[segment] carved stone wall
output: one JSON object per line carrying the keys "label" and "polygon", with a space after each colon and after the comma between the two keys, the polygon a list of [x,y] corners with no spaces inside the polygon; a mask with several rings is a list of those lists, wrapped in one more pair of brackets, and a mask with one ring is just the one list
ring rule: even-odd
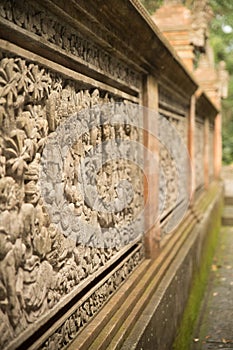
{"label": "carved stone wall", "polygon": [[[12,349],[24,342],[63,307],[89,283],[108,268],[127,252],[127,244],[132,241],[134,232],[124,232],[124,242],[120,242],[117,234],[123,225],[137,215],[143,201],[142,180],[141,170],[129,160],[113,161],[112,149],[102,146],[101,151],[105,156],[107,161],[97,174],[96,185],[103,203],[119,199],[121,195],[115,187],[120,180],[127,180],[134,187],[134,195],[127,208],[119,209],[115,214],[104,211],[99,213],[89,206],[87,192],[83,198],[77,188],[81,180],[76,171],[77,167],[90,151],[108,139],[116,143],[118,139],[139,142],[143,135],[126,121],[134,118],[136,105],[125,102],[121,110],[112,110],[117,102],[122,100],[96,88],[88,89],[80,89],[80,83],[69,79],[57,72],[48,69],[34,62],[1,49],[0,74],[0,122],[1,126],[0,143],[0,320],[0,348]],[[105,247],[97,247],[93,244],[81,244],[82,227],[73,226],[62,207],[62,203],[55,203],[58,197],[53,194],[58,188],[48,188],[48,195],[42,199],[39,180],[42,154],[48,139],[70,116],[81,113],[82,123],[91,123],[90,118],[102,118],[101,125],[84,134],[68,150],[61,165],[59,162],[59,149],[55,149],[52,159],[54,164],[47,170],[52,172],[52,177],[60,176],[64,191],[64,197],[76,216],[95,227],[96,232],[114,240]],[[137,248],[133,256],[127,258],[117,271],[111,273],[93,293],[85,299],[85,303],[78,305],[74,315],[65,321],[61,332],[53,336],[44,346],[51,349],[51,341],[57,349],[64,346],[98,310],[139,262],[143,257],[143,250]],[[112,113],[125,113],[125,123],[113,126],[110,122]],[[48,214],[49,204],[57,209],[60,229]],[[91,180],[91,170],[86,163],[82,174]],[[139,156],[134,149],[134,161]],[[115,228],[114,238],[110,231]],[[89,192],[93,183],[89,182]]]}
{"label": "carved stone wall", "polygon": [[[140,215],[143,203],[143,173],[138,164],[142,162],[140,151],[130,143],[142,143],[142,133],[137,127],[137,105],[129,102],[137,102],[141,84],[141,75],[118,56],[110,53],[99,39],[104,34],[100,32],[98,39],[78,22],[62,15],[55,4],[48,9],[49,2],[10,1],[5,0],[0,2],[0,27],[5,41],[1,40],[0,65],[0,260],[0,347],[5,349],[24,348],[40,337],[42,325],[44,336],[36,341],[40,347],[60,349],[66,345],[103,305],[143,258],[144,252],[136,232],[143,231],[143,221]],[[82,301],[74,307],[72,316],[63,312],[63,324],[56,333],[57,325],[49,332],[51,324],[58,322],[58,314],[82,294]],[[58,132],[63,127],[62,140],[64,148],[56,145]],[[98,208],[93,207],[93,193],[98,194]],[[120,115],[119,123],[110,124],[114,115]],[[75,139],[78,125],[84,131]],[[74,119],[67,123],[73,115]]]}

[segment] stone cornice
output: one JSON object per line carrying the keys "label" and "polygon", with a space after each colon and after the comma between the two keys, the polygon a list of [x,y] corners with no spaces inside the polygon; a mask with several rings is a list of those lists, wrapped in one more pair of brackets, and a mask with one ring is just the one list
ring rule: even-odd
{"label": "stone cornice", "polygon": [[64,14],[66,14],[66,20],[71,22],[78,27],[94,41],[97,42],[109,52],[117,56],[142,73],[149,73],[155,76],[160,80],[167,84],[171,84],[171,80],[176,83],[176,89],[187,96],[193,94],[198,85],[191,73],[190,74],[173,48],[162,34],[145,9],[138,0],[124,0],[120,1],[112,0],[105,2],[99,0],[79,1],[74,0],[70,2],[66,3],[60,0],[53,2],[46,0],[39,2],[65,19]]}

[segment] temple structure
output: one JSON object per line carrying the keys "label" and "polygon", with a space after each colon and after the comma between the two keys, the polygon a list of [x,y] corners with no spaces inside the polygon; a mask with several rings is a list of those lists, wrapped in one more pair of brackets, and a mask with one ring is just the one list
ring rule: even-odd
{"label": "temple structure", "polygon": [[4,350],[24,349],[80,349],[170,349],[178,330],[194,279],[205,264],[220,223],[222,202],[222,186],[219,178],[221,166],[221,99],[227,95],[227,74],[223,63],[215,70],[208,41],[208,23],[211,13],[198,2],[195,14],[177,1],[168,1],[151,17],[138,0],[79,1],[47,0],[5,0],[0,2],[0,262],[0,348]]}

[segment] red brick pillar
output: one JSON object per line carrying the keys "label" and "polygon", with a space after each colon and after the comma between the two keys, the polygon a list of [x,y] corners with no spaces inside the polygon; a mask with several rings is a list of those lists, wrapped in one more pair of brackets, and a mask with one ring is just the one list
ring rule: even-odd
{"label": "red brick pillar", "polygon": [[221,115],[220,113],[215,117],[214,132],[214,174],[216,179],[218,179],[220,176],[222,161],[222,144],[221,125],[222,121],[221,120]]}
{"label": "red brick pillar", "polygon": [[205,189],[208,189],[209,185],[209,146],[210,148],[209,141],[209,120],[207,116],[204,121],[204,183]]}

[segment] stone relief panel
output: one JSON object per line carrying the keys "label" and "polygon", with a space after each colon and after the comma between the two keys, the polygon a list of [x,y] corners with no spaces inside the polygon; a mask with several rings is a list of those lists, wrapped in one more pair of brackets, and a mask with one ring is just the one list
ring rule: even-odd
{"label": "stone relief panel", "polygon": [[197,189],[204,185],[204,122],[202,119],[196,118],[195,137],[195,169],[196,177],[195,175],[196,183],[196,189]]}
{"label": "stone relief panel", "polygon": [[176,206],[177,192],[177,176],[176,165],[174,160],[172,156],[166,148],[161,144],[159,153],[160,175],[159,198],[160,211],[161,211],[163,216],[161,219],[165,216]]}
{"label": "stone relief panel", "polygon": [[[187,194],[188,188],[188,182],[190,178],[188,162],[189,161],[186,157],[187,153],[187,122],[186,118],[177,116],[175,114],[167,113],[163,110],[159,110],[161,114],[160,118],[164,118],[167,120],[169,127],[162,127],[165,131],[165,136],[161,130],[161,140],[167,140],[168,145],[172,139],[173,151],[168,149],[165,144],[161,143],[160,145],[159,158],[160,176],[159,199],[160,211],[162,214],[162,220],[174,210],[178,206],[182,203]],[[162,226],[161,230],[162,236],[166,233]],[[183,153],[185,150],[185,159]],[[183,184],[181,187],[179,182]]]}
{"label": "stone relief panel", "polygon": [[93,66],[99,72],[112,78],[123,82],[130,86],[140,89],[140,75],[134,70],[129,68],[126,64],[119,60],[96,44],[82,34],[77,32],[77,28],[73,27],[67,23],[64,23],[64,19],[59,18],[45,9],[38,3],[31,2],[27,0],[18,1],[16,0],[5,0],[0,2],[0,17],[9,21],[33,34],[43,38],[49,44],[55,45],[66,53],[74,55],[81,62],[86,64],[90,67]]}
{"label": "stone relief panel", "polygon": [[[72,238],[72,233],[77,227],[71,228],[64,213],[59,219],[62,231],[51,221],[41,194],[38,180],[42,155],[48,138],[70,115],[97,105],[108,105],[115,100],[106,93],[96,89],[88,90],[80,90],[77,82],[71,81],[30,61],[1,52],[0,71],[0,325],[0,348],[4,349],[17,337],[27,337],[27,332],[43,316],[49,315],[52,309],[61,302],[65,302],[65,297],[83,282],[111,263],[112,259],[120,253],[120,248],[115,241],[111,248],[88,246],[84,246]],[[107,226],[108,232],[115,226],[119,232],[122,222],[133,220],[143,202],[143,179],[141,171],[130,161],[122,160],[106,163],[99,171],[97,180],[100,197],[120,198],[121,194],[112,185],[121,179],[126,179],[134,187],[134,195],[128,206],[114,214],[104,213],[97,214],[88,204],[88,199],[83,200],[77,190],[77,184],[81,181],[75,172],[76,166],[92,148],[107,139],[117,140],[116,134],[124,140],[140,141],[141,136],[136,127],[129,126],[126,121],[123,125],[112,126],[107,118],[102,126],[83,135],[69,150],[65,158],[61,174],[65,197],[77,215],[85,221],[93,222],[100,231]],[[25,26],[31,24],[35,31],[36,26],[30,22],[30,16],[25,19],[18,11],[12,13],[12,2],[4,1],[1,5],[1,9],[9,19],[13,18]],[[135,107],[125,101],[124,113],[130,118],[135,118]],[[80,323],[84,324],[94,312],[87,316],[84,309],[80,314]],[[87,165],[84,170],[86,178],[90,178],[91,171]],[[125,232],[125,245],[129,242],[130,232]],[[103,155],[112,150],[102,148]],[[84,112],[83,116],[90,119],[90,114]],[[54,153],[54,161],[60,156]],[[135,159],[140,155],[135,154]],[[99,305],[95,305],[96,311]]]}
{"label": "stone relief panel", "polygon": [[[190,165],[189,160],[187,157],[187,112],[189,107],[186,99],[177,93],[168,89],[163,85],[159,85],[159,108],[160,118],[166,120],[167,124],[162,126],[159,131],[159,139],[166,141],[167,146],[161,142],[160,146],[159,159],[160,176],[159,187],[159,204],[161,216],[160,221],[165,222],[167,217],[180,210],[180,215],[182,211],[182,206],[184,203],[184,198],[186,198],[189,185],[190,173]],[[166,235],[165,223],[161,226],[161,236]],[[169,146],[173,144],[173,148]],[[159,124],[162,125],[161,121]]]}

